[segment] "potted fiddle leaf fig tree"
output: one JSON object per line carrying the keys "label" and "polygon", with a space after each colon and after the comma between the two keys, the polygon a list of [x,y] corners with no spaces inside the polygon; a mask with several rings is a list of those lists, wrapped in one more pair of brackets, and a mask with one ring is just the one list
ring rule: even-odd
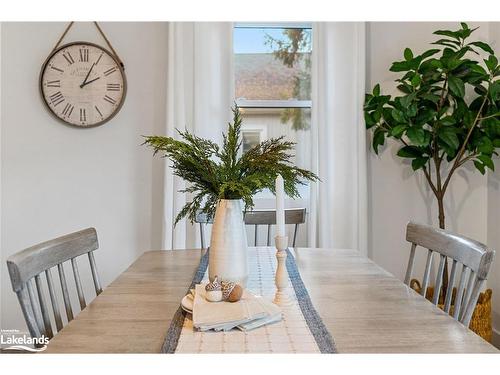
{"label": "potted fiddle leaf fig tree", "polygon": [[[388,138],[401,144],[397,153],[399,157],[410,160],[413,171],[423,174],[437,202],[439,227],[445,229],[445,218],[444,199],[456,172],[465,165],[472,164],[481,174],[494,169],[494,156],[500,145],[500,66],[493,50],[487,43],[473,38],[473,31],[466,23],[462,23],[458,30],[439,30],[434,32],[438,40],[432,43],[435,47],[418,54],[408,48],[404,50],[403,59],[392,64],[389,71],[398,73],[397,86],[399,93],[393,96],[383,94],[378,83],[365,98],[364,112],[366,128],[373,131],[372,149],[377,153]],[[448,286],[448,273],[446,269],[443,282],[443,296]]]}
{"label": "potted fiddle leaf fig tree", "polygon": [[186,203],[176,217],[175,224],[186,216],[192,223],[200,212],[214,219],[209,256],[209,276],[211,280],[217,275],[220,279],[234,281],[244,285],[248,276],[246,233],[243,220],[243,211],[252,207],[254,195],[266,188],[275,193],[275,180],[278,174],[283,177],[285,192],[291,197],[299,197],[297,185],[319,179],[314,173],[297,167],[292,162],[294,143],[284,140],[284,136],[265,140],[243,153],[241,132],[242,118],[237,106],[233,110],[233,122],[229,124],[221,146],[209,140],[201,138],[187,131],[178,131],[180,139],[162,136],[146,136],[144,144],[151,147],[154,151],[169,159],[175,175],[181,177],[188,183],[188,187],[182,191],[193,195],[191,202]]}

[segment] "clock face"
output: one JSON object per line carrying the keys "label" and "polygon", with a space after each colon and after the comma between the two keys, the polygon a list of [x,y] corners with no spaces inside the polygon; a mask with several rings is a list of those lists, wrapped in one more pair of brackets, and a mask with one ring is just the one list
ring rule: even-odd
{"label": "clock face", "polygon": [[123,69],[112,54],[100,46],[85,42],[75,42],[61,46],[51,54],[43,65],[40,77],[40,88],[43,99],[49,110],[59,119],[68,124],[81,127],[88,127],[100,125],[111,119],[119,110],[124,102],[126,91],[126,81]]}

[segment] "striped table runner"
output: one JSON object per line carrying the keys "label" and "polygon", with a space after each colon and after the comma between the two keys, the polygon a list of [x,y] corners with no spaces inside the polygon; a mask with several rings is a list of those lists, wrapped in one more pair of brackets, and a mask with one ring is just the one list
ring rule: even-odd
{"label": "striped table runner", "polygon": [[[179,307],[173,319],[162,348],[162,353],[336,353],[336,348],[332,338],[319,315],[313,306],[292,254],[288,252],[286,267],[289,274],[291,287],[288,291],[295,301],[288,307],[283,307],[283,321],[264,326],[248,332],[243,332],[237,329],[227,332],[200,332],[193,330],[191,315],[186,313]],[[272,300],[276,290],[274,282],[274,276],[277,262],[275,248],[249,248],[249,268],[250,272],[247,288],[250,292]],[[207,279],[208,253],[206,253],[200,263],[190,288],[202,281]]]}

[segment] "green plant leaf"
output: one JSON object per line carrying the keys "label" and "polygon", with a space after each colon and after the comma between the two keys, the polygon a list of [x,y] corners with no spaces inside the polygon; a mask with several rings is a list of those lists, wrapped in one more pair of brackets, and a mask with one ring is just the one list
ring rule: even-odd
{"label": "green plant leaf", "polygon": [[494,164],[491,157],[487,155],[482,154],[477,157],[477,159],[478,159],[482,162],[484,166],[488,167],[490,170],[494,171]]}
{"label": "green plant leaf", "polygon": [[438,138],[440,139],[444,142],[453,150],[457,150],[459,146],[459,141],[454,129],[451,127],[443,127],[439,129],[438,134]]}
{"label": "green plant leaf", "polygon": [[488,90],[483,86],[479,84],[474,87],[474,91],[478,94],[480,95],[484,95],[487,94]]}
{"label": "green plant leaf", "polygon": [[404,158],[414,158],[421,157],[422,155],[422,151],[418,148],[414,146],[404,146],[398,150],[397,155]]}
{"label": "green plant leaf", "polygon": [[373,89],[373,96],[379,96],[380,94],[380,85],[378,84],[376,84]]}
{"label": "green plant leaf", "polygon": [[477,42],[473,42],[469,43],[469,45],[473,45],[480,48],[485,51],[489,53],[490,54],[494,55],[494,52],[492,48],[486,43],[479,41],[475,41]]}
{"label": "green plant leaf", "polygon": [[400,138],[401,136],[407,128],[407,125],[403,124],[400,124],[392,128],[390,133],[392,137]]}
{"label": "green plant leaf", "polygon": [[411,85],[405,84],[404,83],[397,86],[398,89],[405,94],[410,94],[412,91]]}
{"label": "green plant leaf", "polygon": [[474,160],[474,164],[476,168],[476,169],[480,171],[480,173],[484,175],[485,173],[485,166],[480,162],[476,160]]}
{"label": "green plant leaf", "polygon": [[472,71],[479,74],[486,76],[487,74],[487,73],[483,67],[476,63],[477,64],[472,64],[469,66],[471,70]]}
{"label": "green plant leaf", "polygon": [[423,129],[418,127],[413,126],[415,127],[411,127],[407,130],[406,134],[412,143],[417,146],[426,144],[425,143],[425,133]]}
{"label": "green plant leaf", "polygon": [[364,117],[367,130],[368,129],[369,129],[375,125],[376,123],[374,119],[373,118],[370,113],[366,112],[364,112]]}
{"label": "green plant leaf", "polygon": [[418,157],[412,160],[412,169],[415,171],[423,167],[428,162],[429,158],[427,157]]}
{"label": "green plant leaf", "polygon": [[488,137],[484,136],[480,138],[480,140],[477,148],[478,152],[491,155],[493,153],[494,149],[493,143]]}
{"label": "green plant leaf", "polygon": [[378,150],[379,146],[383,145],[385,141],[385,134],[383,130],[379,128],[377,128],[374,133],[372,142],[372,146],[376,154],[378,154]]}
{"label": "green plant leaf", "polygon": [[421,55],[422,59],[425,59],[441,51],[439,50],[441,49],[431,49],[426,51]]}
{"label": "green plant leaf", "polygon": [[499,80],[492,83],[489,88],[490,96],[490,98],[494,101],[498,101],[500,98],[500,80]]}
{"label": "green plant leaf", "polygon": [[412,69],[412,66],[411,61],[403,61],[399,62],[394,62],[390,68],[390,71],[395,72],[397,72],[408,71]]}
{"label": "green plant leaf", "polygon": [[485,63],[490,72],[493,72],[496,68],[498,64],[498,60],[494,55],[490,55],[487,60],[484,60]]}
{"label": "green plant leaf", "polygon": [[415,87],[419,86],[422,80],[421,79],[420,75],[418,74],[419,73],[415,74],[411,80],[411,83],[413,87]]}
{"label": "green plant leaf", "polygon": [[465,85],[463,81],[460,78],[452,76],[449,76],[448,81],[449,87],[452,93],[457,96],[461,98],[463,98],[465,94]]}
{"label": "green plant leaf", "polygon": [[433,33],[433,34],[437,35],[441,35],[446,36],[453,38],[457,40],[460,40],[460,35],[458,32],[454,32],[449,30],[438,30]]}
{"label": "green plant leaf", "polygon": [[406,120],[404,116],[403,112],[397,109],[393,109],[391,113],[391,114],[395,121],[399,123],[403,123],[407,121]]}
{"label": "green plant leaf", "polygon": [[447,116],[439,120],[439,121],[442,125],[447,126],[453,125],[457,122],[456,121],[452,116]]}
{"label": "green plant leaf", "polygon": [[404,53],[404,57],[406,61],[409,61],[413,59],[413,53],[410,48],[405,48]]}

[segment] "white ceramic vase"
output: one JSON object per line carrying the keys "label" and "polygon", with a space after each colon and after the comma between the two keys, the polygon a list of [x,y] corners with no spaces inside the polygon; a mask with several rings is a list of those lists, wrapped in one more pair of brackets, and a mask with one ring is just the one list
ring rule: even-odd
{"label": "white ceramic vase", "polygon": [[243,204],[241,200],[229,200],[223,199],[218,202],[211,234],[211,238],[209,254],[209,276],[212,280],[216,275],[221,280],[235,282],[245,287],[248,279],[248,263],[247,238],[243,215]]}

